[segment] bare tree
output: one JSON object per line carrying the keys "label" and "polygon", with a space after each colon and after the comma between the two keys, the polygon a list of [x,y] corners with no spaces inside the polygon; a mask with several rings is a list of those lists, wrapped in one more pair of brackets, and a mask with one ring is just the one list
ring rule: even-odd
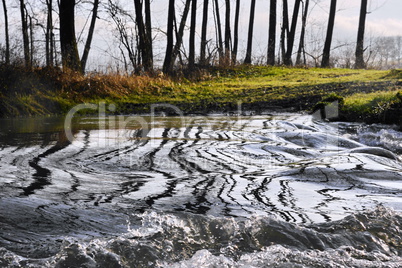
{"label": "bare tree", "polygon": [[231,57],[230,55],[231,51],[230,45],[231,41],[231,37],[230,18],[230,14],[231,10],[230,5],[230,0],[226,0],[225,3],[226,10],[225,13],[225,61],[230,61]]}
{"label": "bare tree", "polygon": [[24,0],[20,0],[20,11],[22,27],[23,42],[24,58],[26,68],[31,66],[30,49],[30,45],[28,29],[28,17],[27,15],[25,2]]}
{"label": "bare tree", "polygon": [[302,55],[303,52],[303,64],[306,65],[305,50],[305,33],[306,29],[307,17],[309,5],[309,0],[305,0],[305,1],[306,2],[301,4],[304,5],[304,8],[302,8],[302,26],[300,35],[300,39],[299,46],[296,59],[296,65],[301,65],[302,63],[302,59],[301,61]]}
{"label": "bare tree", "polygon": [[138,52],[138,64],[141,64],[146,56],[145,53],[145,40],[146,38],[145,27],[142,14],[143,2],[142,0],[134,0],[135,14],[135,20],[138,34],[137,39],[138,37],[138,48],[137,46]]}
{"label": "bare tree", "polygon": [[167,34],[167,46],[163,68],[163,72],[168,73],[172,73],[177,56],[180,54],[180,49],[182,45],[183,40],[183,36],[186,23],[192,0],[186,0],[178,31],[176,31],[176,43],[174,43],[174,37],[175,19],[174,0],[170,0],[169,5],[168,21]]}
{"label": "bare tree", "polygon": [[293,51],[294,42],[296,29],[298,16],[301,0],[296,0],[295,3],[293,13],[291,26],[287,40],[287,47],[285,55],[284,64],[289,66],[292,65],[292,59],[291,59]]}
{"label": "bare tree", "polygon": [[60,39],[62,59],[63,68],[69,69],[80,72],[82,71],[78,51],[75,32],[75,0],[60,0],[59,10],[60,28]]}
{"label": "bare tree", "polygon": [[30,15],[28,15],[29,23],[29,33],[30,39],[29,37],[30,44],[29,42],[30,48],[29,48],[30,50],[29,65],[32,66],[34,62],[34,40],[33,36],[34,30],[34,25],[32,20],[32,16]]}
{"label": "bare tree", "polygon": [[181,19],[179,27],[179,29],[176,33],[176,42],[173,49],[172,58],[170,69],[173,70],[173,66],[176,60],[177,56],[180,56],[180,50],[182,46],[183,40],[184,29],[185,29],[187,19],[190,9],[191,1],[193,0],[186,0],[185,5]]}
{"label": "bare tree", "polygon": [[365,25],[367,10],[367,0],[361,0],[361,4],[359,22],[356,47],[355,57],[356,55],[355,68],[357,69],[361,69],[366,68],[366,65],[363,57],[364,51],[364,41]]}
{"label": "bare tree", "polygon": [[81,63],[82,73],[85,73],[85,70],[88,57],[91,46],[92,40],[96,22],[99,4],[99,0],[94,0],[93,8],[92,12],[92,16],[87,38],[85,46],[81,60]]}
{"label": "bare tree", "polygon": [[329,67],[330,63],[329,58],[330,60],[330,52],[332,40],[333,31],[335,18],[336,10],[336,0],[331,0],[330,10],[328,24],[326,37],[325,42],[322,59],[321,66],[322,67],[324,68]]}
{"label": "bare tree", "polygon": [[201,38],[200,57],[200,64],[203,66],[207,65],[206,64],[206,57],[207,33],[208,14],[208,10],[209,0],[204,0],[203,3],[203,14],[202,23]]}
{"label": "bare tree", "polygon": [[240,4],[240,0],[236,0],[236,5],[234,23],[233,44],[232,57],[232,64],[235,65],[237,61],[238,45],[239,27]]}
{"label": "bare tree", "polygon": [[251,64],[252,45],[253,34],[253,30],[255,13],[255,8],[256,0],[252,0],[251,2],[250,15],[249,20],[248,39],[246,52],[246,56],[244,62],[246,64]]}
{"label": "bare tree", "polygon": [[173,0],[169,0],[168,14],[167,27],[167,42],[165,58],[163,66],[163,70],[166,74],[172,71],[171,67],[174,63],[172,57],[173,48],[174,42],[174,35],[173,37],[174,31],[174,25],[175,9],[174,4],[175,6],[175,1]]}
{"label": "bare tree", "polygon": [[195,35],[196,21],[197,1],[198,0],[192,0],[191,14],[191,18],[189,42],[189,63],[188,61],[189,67],[190,69],[194,67],[195,65]]}
{"label": "bare tree", "polygon": [[215,26],[217,30],[216,32],[217,36],[216,41],[217,39],[217,46],[218,50],[219,58],[220,63],[222,63],[224,57],[223,52],[223,48],[222,31],[221,26],[220,13],[218,0],[216,0],[214,1],[215,9]]}
{"label": "bare tree", "polygon": [[150,72],[153,70],[153,63],[152,40],[151,26],[150,5],[150,1],[148,0],[145,1],[145,23],[143,16],[143,7],[144,1],[140,0],[134,0],[135,12],[135,19],[137,27],[139,43],[138,49],[139,53],[138,54],[140,57],[138,63],[142,63],[142,67],[143,67],[145,71]]}
{"label": "bare tree", "polygon": [[281,51],[282,61],[283,63],[285,61],[286,51],[286,47],[285,40],[286,42],[286,37],[289,36],[289,30],[288,11],[288,5],[287,0],[283,0],[282,17],[282,25],[280,39],[280,47]]}
{"label": "bare tree", "polygon": [[10,62],[10,48],[9,33],[8,16],[7,8],[5,0],[2,0],[4,16],[5,20],[5,30],[6,46],[5,59],[5,63],[8,65]]}
{"label": "bare tree", "polygon": [[275,56],[276,36],[276,20],[277,4],[277,0],[270,0],[270,8],[269,29],[268,45],[267,60],[267,64],[272,66],[275,65]]}
{"label": "bare tree", "polygon": [[151,11],[150,0],[145,0],[145,31],[146,33],[145,38],[146,36],[145,42],[146,46],[145,53],[144,52],[145,58],[144,63],[146,71],[152,71],[153,69],[153,47],[152,30]]}
{"label": "bare tree", "polygon": [[47,12],[46,34],[45,38],[46,56],[46,65],[49,66],[53,66],[54,60],[54,44],[53,23],[53,4],[52,0],[46,0]]}
{"label": "bare tree", "polygon": [[[125,70],[128,71],[129,69],[129,65],[133,67],[135,71],[138,71],[137,56],[136,50],[134,46],[134,36],[138,35],[131,29],[127,26],[127,22],[125,18],[128,17],[132,20],[131,16],[113,1],[109,0],[107,9],[110,16],[115,24],[116,25],[119,39],[118,47],[121,52],[125,66]],[[125,56],[124,49],[128,54],[130,64],[128,62]]]}

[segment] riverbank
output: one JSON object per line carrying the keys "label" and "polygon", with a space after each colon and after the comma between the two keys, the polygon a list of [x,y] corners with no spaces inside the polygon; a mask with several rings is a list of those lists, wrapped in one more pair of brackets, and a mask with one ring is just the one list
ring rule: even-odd
{"label": "riverbank", "polygon": [[[172,78],[161,73],[150,76],[133,76],[122,74],[90,74],[85,76],[75,73],[45,68],[28,71],[21,68],[0,67],[0,117],[65,114],[74,106],[81,103],[98,103],[115,104],[114,109],[108,111],[116,114],[149,113],[152,104],[167,103],[177,106],[184,114],[203,114],[213,112],[236,112],[241,103],[241,109],[258,113],[266,111],[307,111],[312,112],[314,107],[318,108],[334,100],[339,100],[340,112],[339,116],[340,120],[392,123],[402,124],[402,72],[397,70],[386,71],[370,70],[264,67],[260,66],[241,66],[236,68],[222,69],[217,68],[207,71],[200,71],[191,78],[180,77]],[[319,101],[324,102],[316,106]]]}

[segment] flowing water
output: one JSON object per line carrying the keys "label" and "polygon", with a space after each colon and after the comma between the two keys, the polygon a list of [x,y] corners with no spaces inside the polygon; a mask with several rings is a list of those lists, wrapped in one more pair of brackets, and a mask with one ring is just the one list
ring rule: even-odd
{"label": "flowing water", "polygon": [[0,143],[0,267],[402,267],[402,163],[402,134],[396,127],[388,126],[315,121],[311,116],[296,114],[278,114],[255,116],[226,116],[222,115],[178,117],[127,116],[87,117],[76,118],[66,125],[64,118],[1,119]]}

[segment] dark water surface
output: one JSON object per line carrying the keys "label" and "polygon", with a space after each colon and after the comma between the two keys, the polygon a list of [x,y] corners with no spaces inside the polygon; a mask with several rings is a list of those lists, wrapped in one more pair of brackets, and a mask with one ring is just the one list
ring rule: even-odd
{"label": "dark water surface", "polygon": [[402,133],[392,126],[321,122],[297,113],[259,116],[157,117],[114,116],[74,118],[65,131],[65,119],[56,117],[15,119],[1,119],[0,135],[0,267],[402,267],[402,163]]}

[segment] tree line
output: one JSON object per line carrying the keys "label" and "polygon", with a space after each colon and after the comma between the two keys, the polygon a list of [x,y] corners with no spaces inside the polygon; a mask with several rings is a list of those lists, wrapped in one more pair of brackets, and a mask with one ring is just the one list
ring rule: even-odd
{"label": "tree line", "polygon": [[[28,69],[35,65],[36,42],[44,43],[44,51],[41,55],[45,60],[41,65],[50,66],[60,66],[82,73],[86,71],[88,59],[97,22],[101,19],[113,23],[118,41],[118,49],[121,53],[126,71],[131,69],[138,73],[149,73],[154,71],[155,67],[153,12],[154,3],[150,0],[125,1],[133,6],[131,13],[120,1],[104,0],[87,1],[91,7],[85,42],[80,56],[77,43],[76,26],[76,7],[84,2],[73,0],[42,0],[38,1],[18,0],[21,32],[13,34],[22,36],[23,63]],[[166,0],[167,21],[165,29],[157,29],[165,35],[166,46],[161,66],[163,73],[173,73],[178,65],[184,66],[189,70],[217,65],[227,66],[253,63],[253,43],[256,0],[246,1],[251,5],[248,19],[247,47],[243,58],[239,58],[239,31],[241,0],[206,0],[202,1],[192,0]],[[310,0],[293,0],[290,6],[287,0],[270,0],[267,21],[268,38],[265,65],[307,65],[306,37],[307,21],[311,5]],[[367,9],[367,0],[361,0],[357,38],[354,50],[354,68],[366,68],[367,61],[364,57],[365,49],[364,40]],[[331,53],[333,45],[333,33],[337,8],[337,0],[331,0],[329,10],[324,45],[319,56],[321,67],[331,67]],[[9,18],[8,10],[11,5],[15,5],[16,0],[2,0],[4,20],[5,44],[1,49],[2,59],[5,64],[10,64],[12,56],[10,41]],[[43,23],[35,15],[33,4],[47,17]],[[215,38],[207,39],[212,28]],[[43,33],[43,41],[37,34],[40,29]],[[201,25],[201,33],[197,33],[197,25]],[[101,8],[103,12],[103,17],[98,16]],[[300,30],[296,41],[296,30]]]}

